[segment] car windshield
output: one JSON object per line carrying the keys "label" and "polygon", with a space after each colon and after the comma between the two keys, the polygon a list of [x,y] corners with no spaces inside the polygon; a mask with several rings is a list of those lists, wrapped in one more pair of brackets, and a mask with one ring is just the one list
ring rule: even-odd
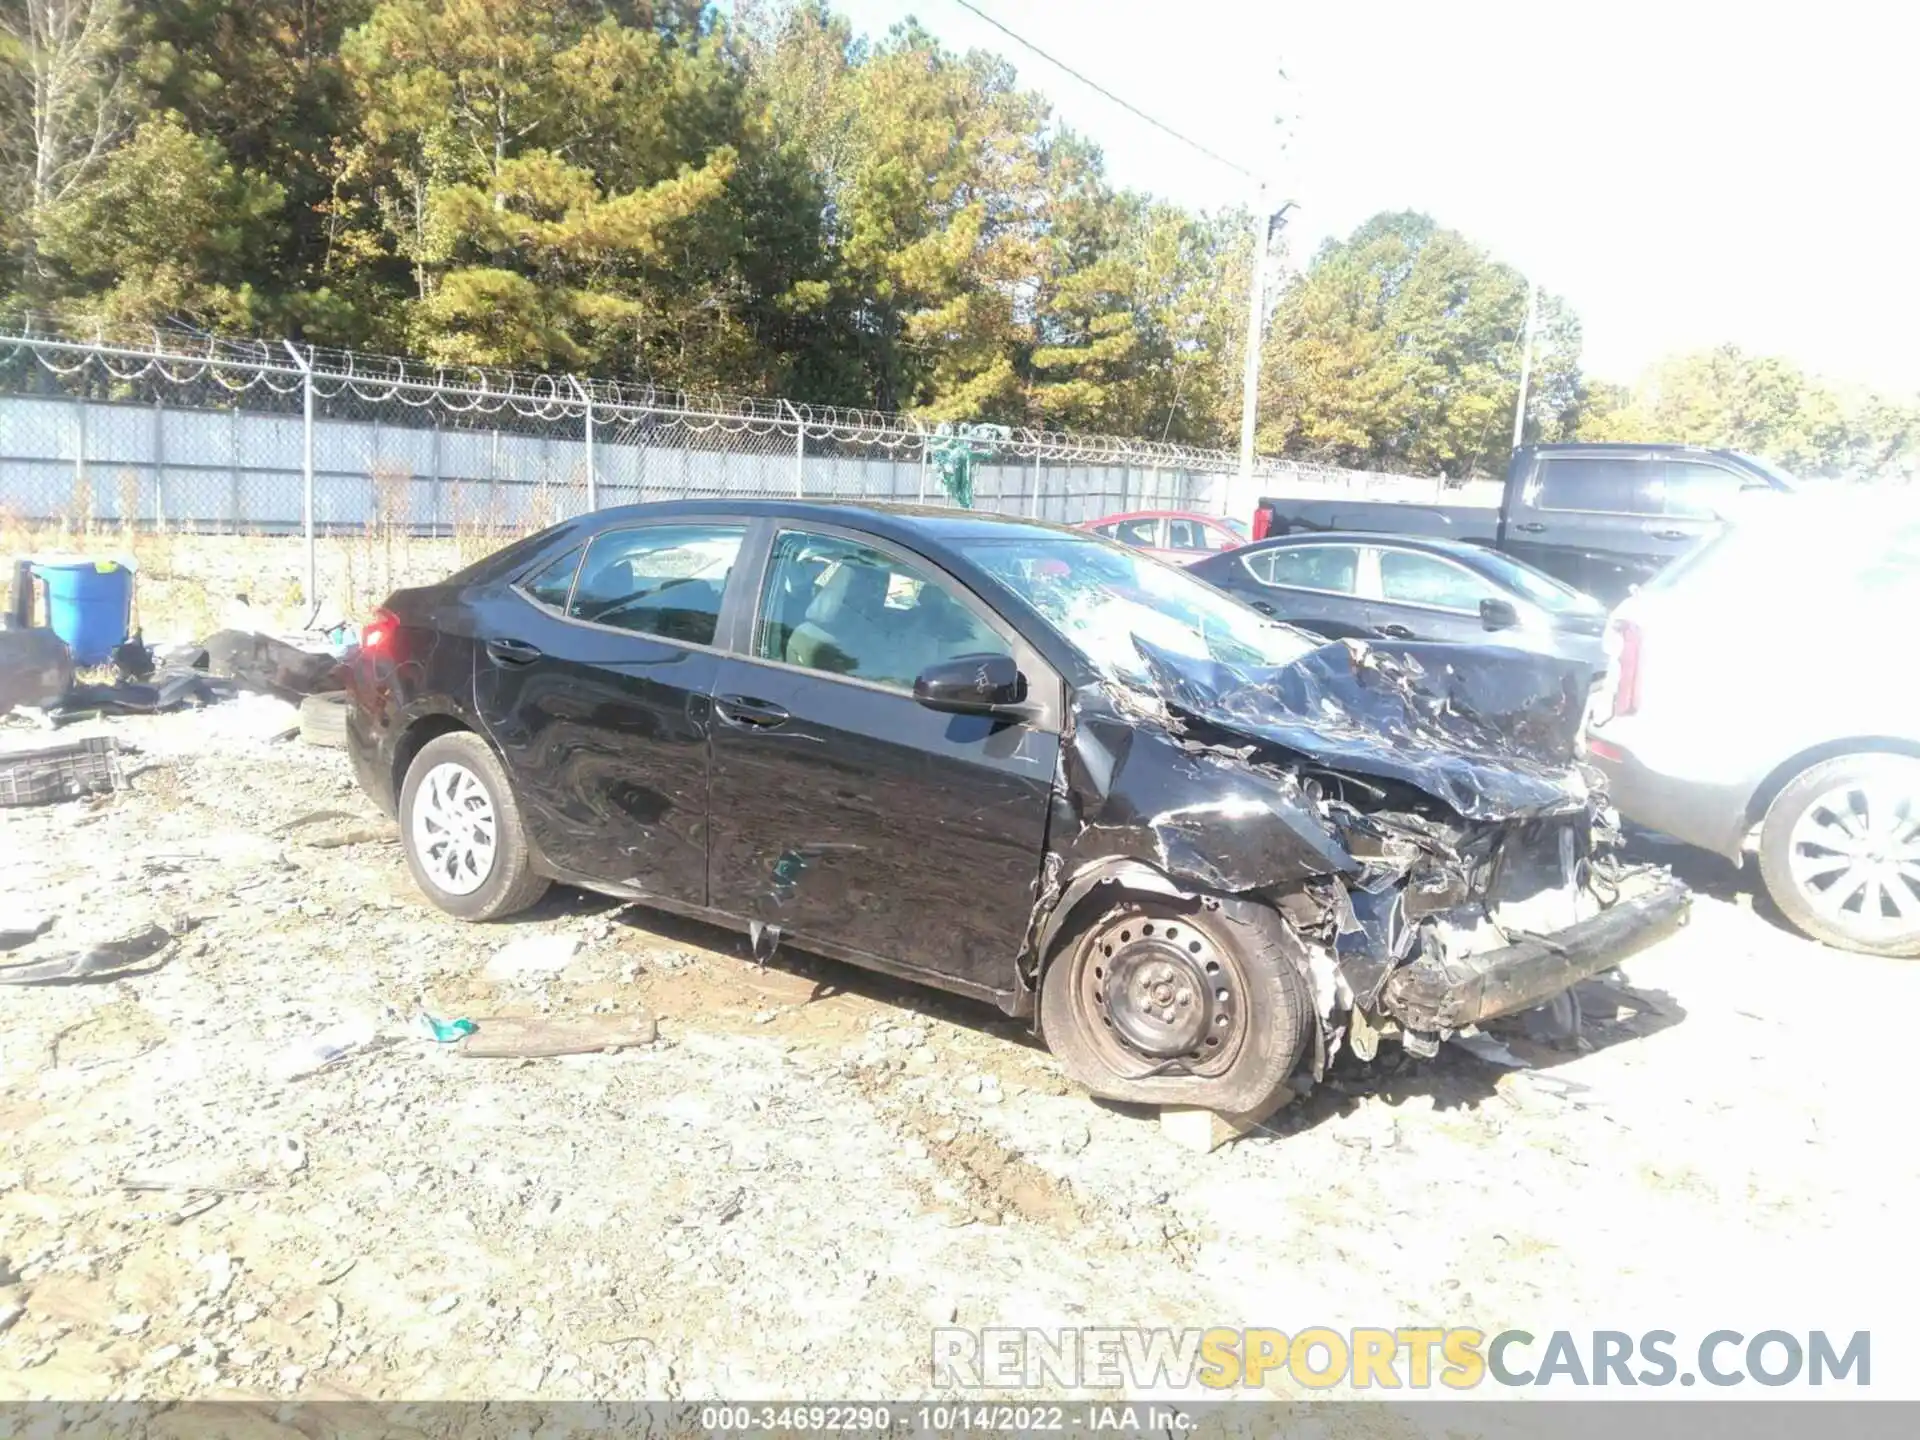
{"label": "car windshield", "polygon": [[1473,568],[1551,614],[1602,613],[1605,608],[1600,602],[1523,563],[1497,552],[1489,550],[1473,557],[1471,564]]}
{"label": "car windshield", "polygon": [[986,538],[962,542],[959,549],[1062,634],[1106,677],[1137,688],[1150,688],[1150,675],[1138,641],[1183,656],[1240,665],[1268,666],[1289,664],[1321,643],[1291,627],[1267,619],[1182,570],[1130,549],[1075,535],[1028,535],[1003,539]]}

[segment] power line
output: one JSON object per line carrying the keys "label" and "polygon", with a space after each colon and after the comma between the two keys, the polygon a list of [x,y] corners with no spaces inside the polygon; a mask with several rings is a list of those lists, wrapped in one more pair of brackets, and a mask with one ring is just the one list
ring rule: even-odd
{"label": "power line", "polygon": [[978,7],[969,0],[953,1],[1043,60],[1063,71],[1105,98],[1171,137],[1219,164],[1257,183],[1262,183],[1262,177],[1194,140],[1103,86],[1022,36]]}

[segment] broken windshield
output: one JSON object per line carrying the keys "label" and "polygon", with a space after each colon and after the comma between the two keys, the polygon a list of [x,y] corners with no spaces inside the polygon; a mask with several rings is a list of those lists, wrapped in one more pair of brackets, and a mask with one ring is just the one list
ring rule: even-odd
{"label": "broken windshield", "polygon": [[1153,689],[1152,677],[1138,641],[1162,652],[1242,666],[1278,666],[1292,663],[1322,643],[1293,628],[1268,619],[1182,570],[1138,552],[1091,536],[1029,535],[1009,538],[988,537],[961,542],[959,547],[968,559],[992,575],[1069,640],[1101,674],[1136,688]]}

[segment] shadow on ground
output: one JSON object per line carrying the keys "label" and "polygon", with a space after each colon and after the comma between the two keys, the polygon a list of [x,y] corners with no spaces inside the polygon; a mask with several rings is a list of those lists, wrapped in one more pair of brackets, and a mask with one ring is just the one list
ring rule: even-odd
{"label": "shadow on ground", "polygon": [[[918,984],[783,944],[765,963],[768,968],[812,983],[806,1003],[850,994],[891,1009],[948,1022],[1030,1048],[1041,1048],[1027,1021],[1008,1016],[990,1004]],[[606,913],[617,922],[648,934],[664,945],[694,948],[732,957],[745,965],[755,965],[748,936],[725,927],[624,902],[586,897],[590,903],[577,911],[557,911],[554,915]]]}
{"label": "shadow on ground", "polygon": [[[1265,1128],[1280,1135],[1307,1128],[1352,1110],[1368,1095],[1397,1106],[1416,1096],[1430,1097],[1437,1110],[1472,1109],[1497,1096],[1500,1077],[1514,1069],[1525,1069],[1539,1088],[1576,1098],[1587,1087],[1553,1071],[1582,1056],[1646,1038],[1683,1021],[1687,1012],[1668,991],[1630,986],[1617,975],[1585,981],[1575,988],[1583,1017],[1578,1041],[1551,1038],[1541,1016],[1517,1016],[1491,1023],[1487,1033],[1511,1054],[1513,1065],[1495,1063],[1456,1043],[1445,1043],[1435,1058],[1408,1059],[1392,1037],[1383,1040],[1378,1058],[1365,1064],[1344,1053],[1312,1093],[1286,1109]],[[1026,1020],[1008,1017],[993,1006],[784,945],[766,961],[767,968],[811,985],[801,1005],[848,994],[893,1011],[950,1022],[1026,1051],[1044,1048]],[[659,944],[729,956],[744,966],[755,965],[748,938],[732,929],[638,905],[557,888],[531,914],[545,919],[599,915],[652,937]],[[1096,1101],[1118,1113],[1151,1118],[1153,1108]]]}

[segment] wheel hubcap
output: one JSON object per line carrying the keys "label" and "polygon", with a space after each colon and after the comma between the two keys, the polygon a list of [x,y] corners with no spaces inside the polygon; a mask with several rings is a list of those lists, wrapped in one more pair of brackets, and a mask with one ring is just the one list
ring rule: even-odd
{"label": "wheel hubcap", "polygon": [[411,817],[412,846],[422,869],[439,889],[453,895],[469,894],[485,883],[493,868],[497,846],[497,828],[493,800],[481,780],[463,765],[445,761],[429,771],[416,792]]}
{"label": "wheel hubcap", "polygon": [[1193,1073],[1205,1073],[1229,1066],[1239,1045],[1243,1004],[1238,969],[1200,929],[1182,921],[1131,916],[1112,921],[1092,936],[1080,979],[1080,1004],[1100,1047],[1121,1070],[1183,1061]]}
{"label": "wheel hubcap", "polygon": [[1788,868],[1808,903],[1836,923],[1860,931],[1905,931],[1920,927],[1920,802],[1912,786],[1888,777],[1851,782],[1824,794],[1804,811],[1792,830]]}

